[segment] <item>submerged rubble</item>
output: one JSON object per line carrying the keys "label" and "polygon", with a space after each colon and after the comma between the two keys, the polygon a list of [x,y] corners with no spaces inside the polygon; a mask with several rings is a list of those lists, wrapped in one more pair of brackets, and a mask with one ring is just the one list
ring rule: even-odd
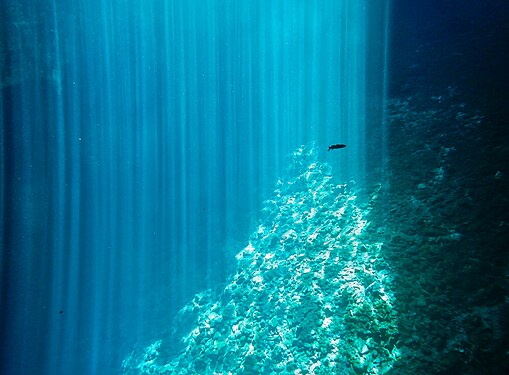
{"label": "submerged rubble", "polygon": [[362,199],[356,195],[355,186],[334,184],[329,166],[318,161],[314,147],[303,147],[294,152],[287,179],[278,181],[273,197],[265,203],[261,222],[249,240],[249,244],[237,254],[237,270],[217,298],[212,298],[208,295],[199,295],[181,312],[194,314],[194,326],[183,339],[183,347],[179,355],[164,356],[163,341],[158,341],[138,353],[134,353],[123,362],[125,374],[384,374],[393,367],[400,354],[396,346],[397,332],[397,317],[394,307],[390,271],[381,253],[383,244],[366,235],[371,207],[377,196],[377,188],[369,197]]}
{"label": "submerged rubble", "polygon": [[384,229],[384,257],[391,266],[394,292],[397,297],[398,325],[398,346],[402,357],[393,367],[394,372],[400,374],[442,374],[457,373],[473,375],[482,373],[499,374],[508,373],[507,329],[509,313],[507,258],[508,182],[496,178],[497,171],[504,172],[507,164],[508,145],[499,143],[505,128],[497,126],[496,120],[470,108],[460,101],[461,97],[457,89],[450,87],[435,100],[421,95],[391,100],[388,104],[388,117],[390,161],[387,169],[390,171],[379,194],[384,204],[374,206],[369,217]]}
{"label": "submerged rubble", "polygon": [[455,90],[450,89],[438,100],[422,98],[394,99],[388,103],[389,151],[387,168],[368,178],[375,188],[364,190],[352,183],[340,186],[334,183],[329,166],[318,161],[314,147],[302,147],[294,153],[286,178],[278,182],[272,198],[265,203],[260,222],[245,248],[237,254],[236,270],[219,293],[206,292],[196,295],[193,301],[181,311],[179,321],[186,322],[187,331],[156,342],[124,360],[125,374],[380,374],[507,373],[507,331],[509,311],[507,253],[508,202],[507,145],[497,145],[500,129],[477,111],[470,111],[459,99]]}

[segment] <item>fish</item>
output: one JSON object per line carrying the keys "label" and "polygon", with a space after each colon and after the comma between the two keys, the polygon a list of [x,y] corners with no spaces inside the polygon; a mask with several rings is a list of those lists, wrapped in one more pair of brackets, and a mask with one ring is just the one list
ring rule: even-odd
{"label": "fish", "polygon": [[332,150],[337,149],[345,148],[347,146],[344,144],[336,144],[329,146],[328,151]]}

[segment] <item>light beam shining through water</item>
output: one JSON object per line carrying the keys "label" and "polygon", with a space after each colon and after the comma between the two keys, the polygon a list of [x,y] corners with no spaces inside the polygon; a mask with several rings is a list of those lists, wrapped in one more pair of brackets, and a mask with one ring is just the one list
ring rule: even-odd
{"label": "light beam shining through water", "polygon": [[[89,0],[37,2],[5,0],[2,21],[0,115],[2,253],[1,304],[1,372],[21,374],[76,374],[113,373],[135,345],[145,345],[169,331],[171,318],[197,293],[218,285],[234,272],[235,256],[258,221],[262,205],[286,167],[287,156],[302,144],[315,143],[321,159],[327,158],[336,181],[365,183],[379,168],[384,89],[385,33],[388,7],[362,0],[290,1],[237,1],[215,0],[165,1]],[[347,148],[327,153],[328,145],[346,143]]]}

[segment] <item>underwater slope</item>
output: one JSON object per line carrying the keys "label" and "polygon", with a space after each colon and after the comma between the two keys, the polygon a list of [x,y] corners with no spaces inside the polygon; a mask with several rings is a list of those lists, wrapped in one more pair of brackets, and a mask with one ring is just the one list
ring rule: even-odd
{"label": "underwater slope", "polygon": [[388,104],[390,136],[389,143],[391,172],[379,193],[381,204],[375,205],[369,217],[384,229],[384,256],[391,266],[393,281],[392,286],[397,298],[399,332],[397,344],[402,356],[393,369],[399,374],[509,374],[508,350],[509,346],[509,255],[507,250],[509,214],[509,181],[506,175],[509,150],[506,140],[507,129],[498,117],[465,104],[464,97],[459,88],[451,86],[431,97],[418,92],[410,97],[391,100]]}
{"label": "underwater slope", "polygon": [[184,347],[180,354],[172,357],[164,354],[164,340],[156,342],[139,353],[134,353],[122,364],[126,374],[328,374],[383,374],[390,370],[400,355],[395,343],[397,328],[397,317],[393,305],[388,266],[381,257],[382,244],[367,236],[363,230],[369,225],[368,217],[376,192],[362,203],[351,186],[333,184],[329,165],[318,162],[314,147],[303,146],[293,153],[287,179],[279,181],[272,198],[266,202],[258,229],[251,235],[248,246],[237,254],[238,267],[225,288],[215,298],[206,293],[199,295],[180,313],[194,316],[194,326],[183,339]]}

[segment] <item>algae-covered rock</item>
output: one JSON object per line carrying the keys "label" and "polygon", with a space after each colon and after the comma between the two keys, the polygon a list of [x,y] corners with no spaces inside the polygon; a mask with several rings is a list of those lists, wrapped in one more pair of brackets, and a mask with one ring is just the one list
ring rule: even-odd
{"label": "algae-covered rock", "polygon": [[[293,155],[287,178],[279,181],[273,196],[266,204],[262,221],[250,237],[248,245],[237,254],[237,270],[216,300],[207,296],[194,301],[199,312],[194,329],[184,339],[187,348],[170,363],[191,365],[176,367],[174,374],[334,374],[385,374],[397,359],[390,354],[395,344],[389,339],[397,333],[395,313],[392,306],[393,297],[387,275],[389,271],[381,256],[382,244],[364,233],[369,224],[370,207],[375,203],[368,194],[360,203],[355,187],[333,184],[330,168],[317,160],[315,148],[302,146]],[[140,357],[139,374],[148,374],[150,369],[159,366]]]}

